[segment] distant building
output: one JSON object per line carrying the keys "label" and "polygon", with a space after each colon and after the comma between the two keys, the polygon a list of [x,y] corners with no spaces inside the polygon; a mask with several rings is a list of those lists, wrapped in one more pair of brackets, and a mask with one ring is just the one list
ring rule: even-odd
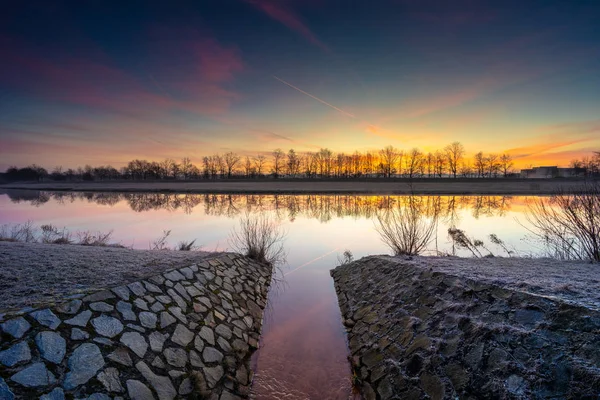
{"label": "distant building", "polygon": [[560,168],[556,166],[541,166],[539,167],[534,167],[530,169],[525,169],[521,170],[521,178],[535,178],[539,179],[550,178],[564,178],[581,177],[585,176],[586,168]]}

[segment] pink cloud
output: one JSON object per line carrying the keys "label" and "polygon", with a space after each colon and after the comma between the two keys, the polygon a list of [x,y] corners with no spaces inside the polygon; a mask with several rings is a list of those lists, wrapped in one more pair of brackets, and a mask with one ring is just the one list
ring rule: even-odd
{"label": "pink cloud", "polygon": [[600,130],[600,121],[596,120],[592,120],[550,125],[541,127],[535,131],[539,135],[528,140],[529,144],[506,150],[505,152],[511,155],[522,164],[526,162],[536,163],[538,166],[542,161],[547,162],[560,163],[565,166],[570,160],[591,154],[591,151],[597,149],[600,144],[599,134]]}
{"label": "pink cloud", "polygon": [[245,0],[249,3],[253,5],[275,20],[286,26],[290,29],[302,35],[310,42],[327,52],[331,51],[323,42],[319,40],[315,34],[304,24],[298,15],[284,5],[283,2],[274,0]]}
{"label": "pink cloud", "polygon": [[[28,92],[48,100],[65,102],[92,107],[93,109],[107,111],[124,115],[143,117],[155,116],[159,113],[168,113],[174,110],[181,110],[203,115],[217,115],[225,113],[234,101],[240,98],[240,94],[228,89],[226,85],[233,81],[236,73],[243,71],[244,67],[240,54],[235,49],[222,46],[214,40],[201,37],[194,37],[173,50],[190,55],[191,70],[172,72],[178,77],[176,81],[166,83],[164,90],[155,90],[156,83],[113,66],[105,59],[98,61],[90,58],[56,55],[51,58],[44,57],[13,41],[5,40],[0,41],[0,53],[4,62],[0,79],[22,91]],[[176,96],[170,95],[171,90],[176,92]]]}

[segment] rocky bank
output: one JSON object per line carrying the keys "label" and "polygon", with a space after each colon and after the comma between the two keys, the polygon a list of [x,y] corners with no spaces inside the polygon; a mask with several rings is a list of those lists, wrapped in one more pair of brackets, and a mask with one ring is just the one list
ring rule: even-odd
{"label": "rocky bank", "polygon": [[[600,312],[593,305],[598,303],[597,291],[593,300],[576,302],[577,296],[551,296],[546,292],[534,293],[535,284],[505,284],[502,279],[485,279],[483,272],[474,278],[467,273],[470,264],[486,263],[491,267],[502,267],[502,260],[470,260],[463,262],[463,270],[442,267],[458,261],[440,258],[428,263],[427,257],[403,258],[372,256],[336,268],[332,272],[344,323],[347,329],[355,384],[366,399],[595,399],[600,395]],[[526,269],[537,260],[522,259],[519,269]],[[598,272],[587,281],[597,287]],[[545,274],[561,274],[550,268]],[[567,270],[561,278],[569,279]]]}
{"label": "rocky bank", "polygon": [[252,377],[250,354],[257,349],[272,268],[236,254],[219,254],[190,265],[170,270],[104,290],[67,296],[60,302],[8,312],[0,316],[0,399],[102,399],[169,400],[179,398],[236,399],[248,397]]}

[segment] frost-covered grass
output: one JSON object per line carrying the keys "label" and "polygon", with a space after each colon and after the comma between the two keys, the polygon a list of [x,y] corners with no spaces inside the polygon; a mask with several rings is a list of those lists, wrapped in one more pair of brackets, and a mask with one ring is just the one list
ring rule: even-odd
{"label": "frost-covered grass", "polygon": [[50,301],[55,298],[62,299],[67,295],[81,291],[102,289],[125,284],[173,268],[195,263],[214,253],[205,252],[138,250],[125,248],[64,245],[59,246],[52,244],[16,242],[0,242],[0,312],[9,308],[22,307],[44,301]]}
{"label": "frost-covered grass", "polygon": [[398,261],[399,265],[407,265],[419,267],[485,283],[492,284],[508,289],[554,298],[600,310],[600,269],[597,264],[579,261],[564,261],[546,258],[499,258],[419,257],[401,257],[379,256]]}
{"label": "frost-covered grass", "polygon": [[[0,225],[0,242],[14,242],[56,244],[62,245],[67,244],[100,247],[113,247],[124,248],[123,244],[111,241],[113,231],[106,232],[94,231],[77,231],[74,233],[70,232],[66,227],[60,228],[50,224],[41,225],[38,229],[31,221],[21,224],[6,224]],[[149,243],[149,250],[167,250],[190,251],[197,251],[201,249],[201,245],[196,245],[196,240],[184,241],[177,242],[177,245],[171,246],[168,241],[171,231],[166,229],[159,238]]]}
{"label": "frost-covered grass", "polygon": [[74,234],[65,228],[59,228],[50,224],[41,225],[38,229],[31,221],[21,224],[4,224],[0,226],[0,241],[11,242],[39,243],[52,244],[75,244],[85,246],[96,246],[125,247],[118,243],[111,242],[112,231],[106,232],[78,231]]}

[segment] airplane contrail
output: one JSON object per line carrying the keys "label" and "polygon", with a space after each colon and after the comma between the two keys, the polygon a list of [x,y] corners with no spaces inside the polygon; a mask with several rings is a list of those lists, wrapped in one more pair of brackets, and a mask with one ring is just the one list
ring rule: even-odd
{"label": "airplane contrail", "polygon": [[342,247],[338,247],[309,261],[299,266],[294,269],[283,274],[284,277],[294,272],[323,258],[339,250]]}
{"label": "airplane contrail", "polygon": [[324,104],[349,117],[354,118],[356,118],[356,116],[345,111],[319,98],[310,94],[287,82],[282,79],[278,78],[277,76],[273,75],[274,78],[288,86]]}

